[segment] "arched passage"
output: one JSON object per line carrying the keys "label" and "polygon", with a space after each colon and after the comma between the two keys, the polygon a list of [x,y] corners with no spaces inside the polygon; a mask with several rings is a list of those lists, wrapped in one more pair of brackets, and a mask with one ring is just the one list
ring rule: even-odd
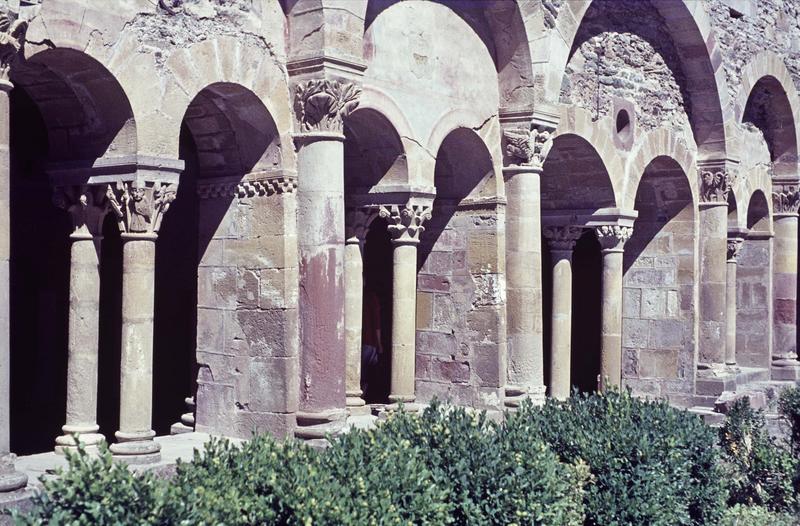
{"label": "arched passage", "polygon": [[[563,396],[564,387],[574,386],[583,391],[595,391],[600,370],[601,334],[601,248],[592,229],[580,230],[599,210],[616,206],[614,191],[606,166],[595,148],[581,136],[565,133],[555,138],[543,168],[541,179],[541,200],[543,224],[559,227],[544,230],[543,257],[543,299],[545,363],[552,364],[546,370],[545,379],[552,395]],[[569,373],[569,385],[559,387],[560,380],[553,377],[553,373],[563,361],[557,354],[568,351],[561,348],[559,329],[553,327],[553,305],[560,292],[553,289],[555,266],[562,257],[571,261],[571,274],[572,295],[569,299],[571,316],[568,363],[564,366]],[[575,232],[564,230],[569,225]]]}
{"label": "arched passage", "polygon": [[691,189],[686,175],[676,161],[667,157],[657,157],[648,164],[640,181],[635,198],[635,208],[639,213],[631,239],[626,243],[624,255],[623,340],[623,380],[638,393],[661,396],[681,394],[688,396],[693,395],[696,303],[695,265],[696,241],[695,209]]}
{"label": "arched passage", "polygon": [[435,171],[436,198],[433,204],[432,219],[427,222],[420,246],[420,265],[417,300],[418,307],[417,330],[417,387],[420,397],[427,400],[434,396],[448,396],[454,403],[487,406],[494,400],[500,403],[500,388],[505,380],[505,356],[504,301],[500,277],[505,269],[503,232],[500,228],[504,209],[499,205],[497,193],[497,177],[492,159],[483,141],[472,129],[458,128],[446,136],[438,149]]}
{"label": "arched passage", "polygon": [[196,428],[243,437],[265,430],[282,435],[294,428],[288,415],[297,405],[298,392],[291,379],[298,377],[296,283],[298,274],[294,230],[287,227],[294,220],[295,206],[292,194],[295,184],[293,176],[283,171],[279,136],[274,121],[261,100],[252,91],[232,83],[215,83],[198,92],[185,111],[181,136],[181,154],[186,163],[174,207],[164,219],[157,257],[157,283],[169,284],[156,297],[156,356],[162,359],[155,389],[165,397],[162,427],[177,420],[185,397],[193,394],[193,364],[197,363]]}
{"label": "arched passage", "polygon": [[747,206],[747,226],[748,232],[737,259],[737,337],[736,341],[737,363],[745,367],[769,368],[770,363],[772,336],[771,315],[772,291],[771,286],[772,232],[768,202],[763,192],[759,190],[753,193]]}
{"label": "arched passage", "polygon": [[[113,167],[136,152],[136,130],[130,104],[121,86],[105,67],[84,53],[68,49],[50,49],[31,56],[12,70],[11,119],[11,295],[11,448],[20,455],[51,450],[65,423],[85,429],[97,429],[110,439],[117,428],[120,360],[119,310],[114,311],[119,290],[111,287],[119,275],[114,273],[113,234],[103,242],[100,222],[92,222],[89,232],[96,243],[73,243],[69,236],[80,227],[70,214],[53,207],[53,186],[61,187],[56,202],[69,210],[77,198],[92,192],[83,186],[92,174],[90,167],[98,163]],[[73,318],[74,324],[70,323],[70,288],[76,301]],[[71,253],[74,261],[95,261],[100,265],[70,265]],[[69,357],[79,357],[80,366],[68,367]],[[65,418],[68,404],[72,404],[70,415]]]}

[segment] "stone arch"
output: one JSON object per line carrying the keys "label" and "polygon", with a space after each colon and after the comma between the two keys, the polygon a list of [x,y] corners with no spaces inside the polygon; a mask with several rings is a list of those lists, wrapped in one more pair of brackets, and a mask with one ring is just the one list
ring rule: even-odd
{"label": "stone arch", "polygon": [[[492,56],[497,70],[500,93],[500,107],[511,109],[530,107],[534,96],[534,82],[532,70],[532,61],[531,36],[535,30],[534,17],[536,9],[526,2],[499,0],[492,0],[481,2],[451,2],[447,0],[433,0],[448,7],[457,16],[463,19],[479,36]],[[364,27],[365,32],[378,15],[400,0],[385,1],[368,0],[365,12]],[[369,55],[369,49],[364,49],[364,56]]]}
{"label": "stone arch", "polygon": [[[722,55],[709,17],[702,2],[685,2],[681,0],[661,0],[653,4],[659,15],[664,18],[669,31],[673,36],[687,80],[691,103],[695,110],[691,123],[701,159],[718,158],[725,153],[730,136],[728,129],[730,122],[727,82],[723,68],[712,59]],[[549,32],[549,43],[546,54],[551,60],[534,65],[534,77],[544,79],[543,96],[545,101],[554,102],[558,100],[565,70],[585,15],[595,2],[584,0],[566,2],[559,11],[554,29]]]}
{"label": "stone arch", "polygon": [[[658,157],[666,157],[671,159],[680,167],[684,174],[697,174],[695,153],[683,140],[666,128],[661,128],[649,132],[640,142],[637,149],[626,164],[622,203],[626,209],[632,209],[643,176],[647,167]],[[691,191],[693,201],[697,202],[699,193],[698,183],[695,177],[687,176],[687,182]]]}
{"label": "stone arch", "polygon": [[419,397],[426,401],[436,393],[446,392],[453,402],[484,407],[502,404],[501,387],[505,381],[505,338],[504,319],[505,301],[500,279],[505,270],[504,231],[502,227],[503,205],[496,195],[492,182],[500,173],[481,135],[469,127],[458,127],[446,135],[436,150],[435,180],[437,193],[432,208],[432,217],[427,223],[420,244],[420,268],[418,280],[417,373],[417,388]]}
{"label": "stone arch", "polygon": [[623,286],[623,381],[637,393],[658,396],[690,397],[694,390],[694,383],[698,288],[696,255],[698,248],[698,230],[696,196],[691,184],[694,178],[689,176],[679,161],[662,154],[647,160],[631,205],[638,213],[631,238],[625,243]]}
{"label": "stone arch", "polygon": [[[736,97],[734,108],[737,123],[751,122],[761,129],[765,136],[776,176],[797,176],[798,164],[798,152],[800,152],[800,137],[797,127],[800,122],[800,97],[795,89],[793,80],[781,57],[770,51],[763,51],[755,56],[742,70],[741,85]],[[758,122],[758,111],[768,113],[766,122]],[[758,101],[753,97],[764,96],[768,100]]]}

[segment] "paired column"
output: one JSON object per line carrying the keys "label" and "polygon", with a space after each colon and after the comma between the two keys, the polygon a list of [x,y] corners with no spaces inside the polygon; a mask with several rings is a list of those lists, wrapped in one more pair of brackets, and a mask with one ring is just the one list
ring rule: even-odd
{"label": "paired column", "polygon": [[90,448],[95,447],[106,439],[98,433],[97,412],[99,341],[100,259],[102,223],[107,211],[107,201],[104,187],[77,187],[57,188],[54,194],[54,203],[70,213],[73,223],[73,231],[70,236],[71,246],[70,287],[66,421],[62,429],[64,434],[56,439],[55,451],[60,454],[66,449],[75,448],[79,442]]}
{"label": "paired column", "polygon": [[108,189],[109,202],[118,219],[123,243],[121,380],[120,407],[120,429],[115,434],[118,442],[111,445],[110,450],[117,459],[134,464],[157,462],[160,458],[160,445],[154,441],[155,433],[152,429],[153,320],[154,316],[155,253],[157,234],[163,214],[167,211],[176,194],[176,186],[160,183],[135,181],[122,183]]}
{"label": "paired column", "polygon": [[506,406],[516,407],[522,399],[528,397],[537,402],[543,402],[545,396],[542,310],[540,180],[543,162],[544,142],[535,140],[543,135],[536,130],[532,131],[524,128],[504,129],[505,157],[509,165],[503,168],[508,203],[506,221],[507,248],[506,257],[508,356],[506,395]]}
{"label": "paired column", "polygon": [[622,313],[623,269],[624,243],[632,236],[633,228],[629,226],[611,225],[596,226],[595,232],[601,246],[602,256],[601,336],[601,361],[598,388],[604,390],[611,386],[621,386],[622,357]]}
{"label": "paired column", "polygon": [[701,202],[699,203],[700,217],[700,312],[699,369],[706,374],[717,375],[725,372],[726,342],[726,270],[728,206],[728,196],[732,175],[722,166],[713,166],[701,167],[700,174]]}
{"label": "paired column", "polygon": [[344,258],[345,288],[345,331],[346,353],[346,406],[351,414],[363,413],[367,410],[361,387],[361,361],[363,310],[363,251],[365,238],[371,213],[369,209],[358,208],[348,210],[346,218],[346,234]]}
{"label": "paired column", "polygon": [[26,487],[28,476],[15,470],[14,463],[15,456],[10,452],[10,310],[9,277],[10,249],[10,160],[9,137],[10,126],[9,93],[14,86],[8,81],[7,71],[12,59],[2,53],[4,48],[0,48],[0,492],[11,491]]}
{"label": "paired column", "polygon": [[728,236],[727,245],[726,299],[726,348],[725,363],[728,367],[732,368],[736,366],[736,343],[737,331],[736,327],[737,317],[737,260],[746,235],[746,231],[731,231]]}
{"label": "paired column", "polygon": [[296,118],[301,132],[294,136],[297,153],[298,181],[297,197],[298,209],[298,230],[304,234],[298,239],[300,272],[299,298],[302,378],[296,436],[309,439],[322,439],[326,433],[338,430],[344,424],[346,399],[345,388],[346,366],[344,260],[345,244],[343,119],[357,107],[360,90],[352,83],[326,79],[301,82],[294,89]]}
{"label": "paired column", "polygon": [[560,226],[556,227],[544,227],[543,232],[550,248],[552,279],[551,336],[550,375],[550,395],[554,398],[562,400],[569,397],[571,386],[570,372],[571,362],[572,291],[572,256],[574,247],[582,232],[582,228],[570,226]]}
{"label": "paired column", "polygon": [[775,185],[773,193],[773,208],[774,250],[773,254],[774,318],[772,373],[772,380],[800,380],[800,363],[797,358],[797,302],[798,242],[798,209],[800,205],[800,194],[797,183]]}
{"label": "paired column", "polygon": [[390,402],[413,402],[415,398],[415,370],[416,308],[417,249],[420,237],[424,229],[423,223],[431,217],[430,207],[425,205],[394,206],[380,208],[380,216],[389,220],[388,230],[392,237],[393,251],[393,280],[392,297],[393,301],[390,397]]}

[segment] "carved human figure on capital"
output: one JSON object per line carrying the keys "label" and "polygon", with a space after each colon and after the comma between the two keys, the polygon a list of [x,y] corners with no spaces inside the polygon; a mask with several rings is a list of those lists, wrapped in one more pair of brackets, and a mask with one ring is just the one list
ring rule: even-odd
{"label": "carved human figure on capital", "polygon": [[117,217],[120,231],[130,233],[157,233],[164,215],[176,197],[177,190],[176,185],[158,182],[139,183],[140,182],[120,182],[115,185],[108,185],[106,193],[111,209]]}
{"label": "carved human figure on capital", "polygon": [[506,143],[506,154],[510,160],[511,164],[528,165],[538,168],[542,168],[547,155],[552,147],[553,139],[553,132],[543,127],[534,126],[530,131],[524,128],[512,128],[504,130],[503,132]]}
{"label": "carved human figure on capital", "polygon": [[4,12],[0,12],[0,81],[8,81],[10,67],[19,57],[24,44],[25,36],[28,26],[28,22],[18,19],[16,14],[8,11]]}

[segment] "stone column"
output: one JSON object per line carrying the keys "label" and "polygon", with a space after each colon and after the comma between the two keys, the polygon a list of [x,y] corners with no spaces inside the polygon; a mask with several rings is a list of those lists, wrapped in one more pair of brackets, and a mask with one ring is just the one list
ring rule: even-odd
{"label": "stone column", "polygon": [[345,288],[345,328],[346,350],[346,405],[350,414],[362,414],[369,411],[366,407],[361,388],[361,345],[363,310],[363,248],[370,216],[370,209],[358,208],[349,209],[346,218],[346,234],[344,258]]}
{"label": "stone column", "polygon": [[700,217],[700,334],[698,367],[703,374],[715,376],[727,372],[725,367],[726,345],[725,337],[726,325],[726,269],[728,198],[731,176],[722,166],[700,168],[700,177],[701,198],[699,203]]}
{"label": "stone column", "polygon": [[601,333],[601,358],[600,373],[598,381],[598,389],[604,390],[611,386],[621,386],[622,350],[622,305],[624,244],[631,237],[633,230],[631,226],[610,225],[596,226],[595,233],[600,243],[602,252]]}
{"label": "stone column", "polygon": [[772,373],[772,380],[800,380],[800,363],[797,358],[797,302],[798,242],[798,207],[800,207],[800,195],[797,185],[784,184],[773,186],[773,219],[774,237],[773,266],[774,305]]}
{"label": "stone column", "polygon": [[508,166],[503,168],[508,203],[506,224],[507,246],[506,269],[508,353],[506,396],[506,407],[517,407],[523,398],[530,398],[537,403],[543,402],[545,396],[542,310],[540,180],[544,158],[550,146],[550,132],[542,125],[530,130],[523,128],[512,128],[504,130],[505,155]]}
{"label": "stone column", "polygon": [[123,245],[121,386],[120,401],[120,429],[115,434],[118,442],[111,445],[110,450],[117,459],[132,464],[152,463],[160,460],[160,445],[153,440],[155,433],[152,429],[152,385],[155,266],[155,244],[161,220],[176,196],[176,185],[170,186],[160,183],[144,182],[120,183],[115,187],[109,187],[108,195],[111,206],[118,218]]}
{"label": "stone column", "polygon": [[9,93],[13,87],[8,78],[8,70],[16,54],[13,44],[21,41],[26,25],[19,25],[25,23],[15,23],[11,28],[21,28],[23,32],[17,40],[5,40],[0,46],[0,492],[6,492],[24,488],[27,483],[27,476],[14,470],[14,456],[10,451],[10,307],[9,303],[10,223],[10,155],[9,142],[10,128]]}
{"label": "stone column", "polygon": [[736,328],[737,316],[737,259],[747,232],[730,232],[727,242],[727,262],[726,285],[726,348],[725,363],[728,367],[732,368],[736,366],[736,342],[737,332]]}
{"label": "stone column", "polygon": [[70,213],[73,223],[73,231],[70,236],[71,247],[69,325],[68,344],[67,396],[66,424],[62,428],[64,434],[56,439],[55,451],[60,454],[66,449],[77,447],[76,438],[87,447],[95,447],[106,439],[98,433],[97,414],[98,367],[99,351],[100,251],[102,237],[102,223],[108,208],[104,187],[77,187],[57,188],[54,194],[54,203]]}
{"label": "stone column", "polygon": [[380,215],[388,220],[393,247],[392,330],[390,401],[394,403],[401,402],[413,402],[415,398],[415,369],[417,252],[420,236],[424,229],[423,223],[431,217],[430,207],[423,205],[394,206],[380,208]]}
{"label": "stone column", "polygon": [[298,214],[300,283],[299,290],[301,361],[300,410],[297,415],[296,436],[307,439],[323,439],[326,433],[338,431],[344,423],[346,399],[345,387],[346,365],[344,260],[345,240],[344,200],[343,119],[357,107],[360,90],[351,83],[332,80],[309,80],[296,85],[294,106],[299,128],[303,131],[293,136],[297,150],[298,184],[297,194]]}
{"label": "stone column", "polygon": [[571,362],[572,295],[572,255],[575,244],[581,235],[582,229],[578,227],[567,226],[545,227],[543,233],[550,246],[552,275],[551,342],[550,369],[550,395],[555,398],[563,400],[569,397],[571,386],[570,372]]}

